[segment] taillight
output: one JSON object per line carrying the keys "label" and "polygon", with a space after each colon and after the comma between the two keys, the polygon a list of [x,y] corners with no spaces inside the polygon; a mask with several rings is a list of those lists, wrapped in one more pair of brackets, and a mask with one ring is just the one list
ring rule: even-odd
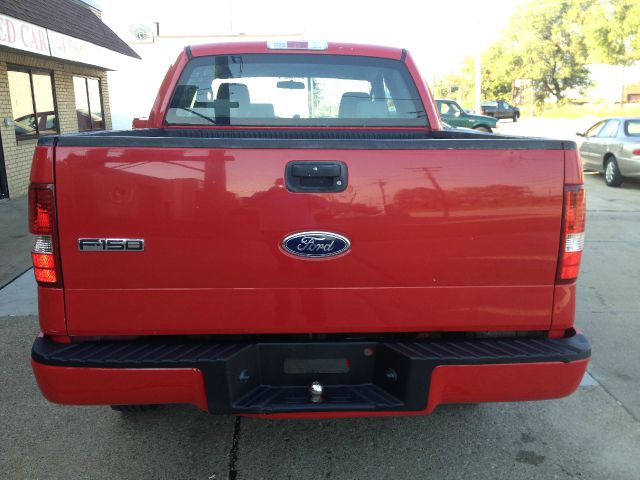
{"label": "taillight", "polygon": [[575,280],[578,276],[584,243],[585,218],[586,214],[586,204],[585,191],[582,186],[566,186],[564,194],[564,207],[563,212],[561,250],[559,260],[557,279],[559,283],[569,283]]}
{"label": "taillight", "polygon": [[640,149],[634,149],[633,151],[632,149],[632,154],[635,155],[640,155]]}
{"label": "taillight", "polygon": [[50,286],[57,285],[60,279],[55,233],[55,198],[53,185],[31,184],[29,188],[29,228],[34,237],[32,249],[32,258],[35,277],[39,284],[43,286]]}

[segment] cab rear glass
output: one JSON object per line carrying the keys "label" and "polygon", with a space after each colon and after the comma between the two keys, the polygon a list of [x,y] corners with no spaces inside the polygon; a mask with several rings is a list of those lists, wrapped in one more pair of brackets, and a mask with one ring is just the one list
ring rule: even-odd
{"label": "cab rear glass", "polygon": [[357,126],[428,127],[425,110],[415,85],[404,63],[398,60],[356,56],[275,53],[271,54],[226,55],[193,58],[186,66],[175,89],[165,117],[165,125],[311,126]]}

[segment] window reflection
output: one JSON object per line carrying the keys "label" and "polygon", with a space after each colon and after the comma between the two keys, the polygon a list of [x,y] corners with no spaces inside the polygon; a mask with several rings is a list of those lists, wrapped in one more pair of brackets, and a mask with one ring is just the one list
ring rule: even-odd
{"label": "window reflection", "polygon": [[32,74],[33,86],[33,90],[35,97],[36,112],[38,112],[38,128],[40,134],[53,134],[57,133],[57,118],[55,114],[54,98],[52,88],[51,77],[49,74],[35,73]]}
{"label": "window reflection", "polygon": [[39,135],[54,134],[58,132],[58,124],[53,91],[51,72],[34,71],[17,67],[9,67],[8,74],[9,87],[15,132],[17,140],[32,138]]}
{"label": "window reflection", "polygon": [[100,86],[100,81],[96,79],[81,77],[73,77],[78,127],[80,131],[104,129],[104,124]]}
{"label": "window reflection", "polygon": [[90,109],[92,117],[93,128],[104,129],[104,125],[100,91],[100,85],[98,79],[87,79],[89,102]]}

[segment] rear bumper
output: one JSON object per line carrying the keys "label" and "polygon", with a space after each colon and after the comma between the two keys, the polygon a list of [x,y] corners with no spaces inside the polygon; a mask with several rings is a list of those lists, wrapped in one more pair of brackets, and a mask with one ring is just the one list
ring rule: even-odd
{"label": "rear bumper", "polygon": [[[36,338],[32,353],[32,365],[37,382],[45,397],[54,403],[87,405],[98,404],[136,404],[189,403],[212,413],[287,416],[340,416],[393,415],[430,413],[438,404],[533,400],[563,397],[572,393],[578,386],[587,366],[591,347],[584,336],[577,334],[569,338],[555,339],[526,338],[506,339],[482,339],[462,341],[373,342],[244,343],[91,342],[72,344],[57,344],[45,338]],[[319,381],[326,387],[322,403],[312,403],[307,390],[312,381]]]}

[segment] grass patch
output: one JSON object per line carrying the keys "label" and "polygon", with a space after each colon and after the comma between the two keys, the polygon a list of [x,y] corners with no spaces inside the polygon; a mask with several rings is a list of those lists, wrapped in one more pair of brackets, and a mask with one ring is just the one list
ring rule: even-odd
{"label": "grass patch", "polygon": [[[626,104],[622,106],[618,104],[600,103],[586,104],[547,105],[542,109],[538,107],[534,107],[534,116],[539,118],[560,119],[572,119],[599,118],[619,116],[635,116],[640,117],[640,104]],[[520,107],[523,117],[531,117],[529,105]]]}

